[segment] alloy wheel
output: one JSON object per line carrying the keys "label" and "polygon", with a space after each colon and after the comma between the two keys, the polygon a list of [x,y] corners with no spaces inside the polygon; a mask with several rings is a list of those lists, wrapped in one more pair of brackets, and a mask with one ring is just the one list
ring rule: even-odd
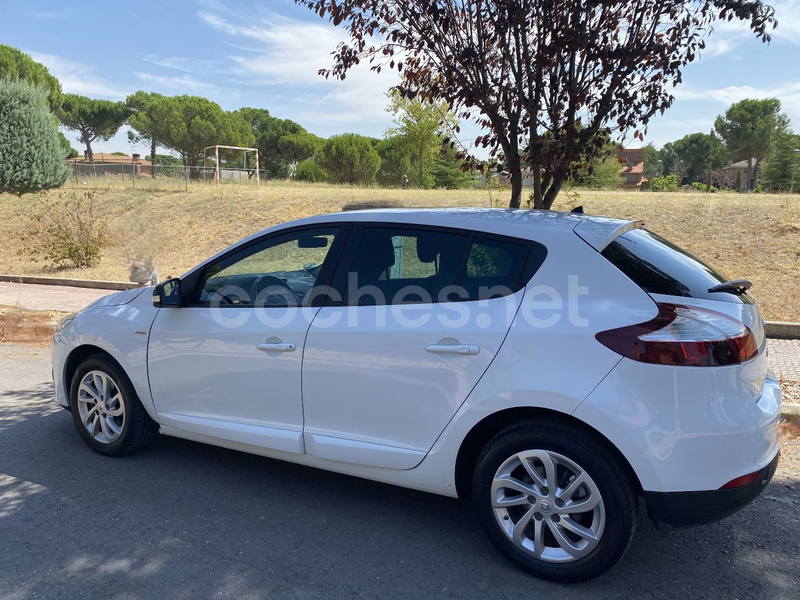
{"label": "alloy wheel", "polygon": [[546,562],[565,563],[576,561],[588,555],[598,546],[604,531],[606,516],[603,500],[596,483],[586,471],[567,457],[549,450],[535,449],[516,453],[501,464],[494,476],[491,487],[491,502],[495,517],[501,529],[514,545],[526,553]]}
{"label": "alloy wheel", "polygon": [[98,442],[105,444],[110,444],[118,440],[124,431],[126,416],[122,393],[113,378],[108,374],[99,370],[93,370],[86,373],[81,380],[78,389],[77,403],[81,422],[91,437]]}

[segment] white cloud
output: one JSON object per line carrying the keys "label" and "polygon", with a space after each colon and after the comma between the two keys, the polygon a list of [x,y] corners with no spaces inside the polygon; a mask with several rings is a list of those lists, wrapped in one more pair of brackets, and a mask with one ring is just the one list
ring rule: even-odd
{"label": "white cloud", "polygon": [[774,7],[777,20],[778,20],[778,27],[773,33],[775,38],[788,41],[795,44],[800,44],[800,0],[784,0],[769,3]]}
{"label": "white cloud", "polygon": [[95,67],[70,60],[60,56],[35,52],[27,52],[34,60],[45,65],[48,69],[60,82],[64,92],[80,94],[92,97],[98,97],[114,99],[123,99],[127,94],[106,80],[93,74]]}
{"label": "white cloud", "polygon": [[675,91],[676,101],[691,100],[712,100],[728,106],[734,103],[747,98],[777,98],[781,101],[782,109],[795,124],[800,123],[800,81],[779,83],[769,87],[758,87],[746,85],[738,86],[731,86],[715,89],[708,89],[696,88],[686,85],[679,86]]}
{"label": "white cloud", "polygon": [[61,20],[65,18],[70,15],[71,11],[69,10],[51,11],[35,10],[25,11],[25,14],[31,17],[44,20]]}
{"label": "white cloud", "polygon": [[334,61],[331,55],[339,43],[347,39],[346,31],[324,22],[314,23],[303,22],[264,11],[255,19],[249,14],[239,14],[230,9],[225,11],[225,17],[208,10],[201,11],[198,16],[207,25],[246,47],[237,46],[235,51],[229,58],[233,65],[232,72],[240,79],[237,83],[265,86],[297,86],[298,90],[289,94],[292,98],[292,118],[300,122],[328,127],[341,133],[341,124],[346,124],[353,130],[359,131],[359,125],[364,124],[374,136],[376,122],[387,128],[391,123],[391,118],[385,110],[387,104],[386,91],[399,82],[399,75],[387,69],[378,74],[369,70],[369,65],[362,64],[350,70],[344,82],[331,78],[327,80],[318,74],[320,69],[330,67]]}
{"label": "white cloud", "polygon": [[161,57],[154,55],[144,55],[140,58],[145,61],[154,64],[158,66],[188,73],[192,71],[193,63],[191,59],[183,57]]}
{"label": "white cloud", "polygon": [[[706,41],[706,48],[702,54],[708,56],[718,56],[733,52],[742,44],[755,39],[755,35],[744,22],[736,21],[718,21],[713,26],[713,31]],[[778,25],[777,29],[768,29],[768,33],[772,35],[774,40],[788,42],[792,44],[800,44],[800,0],[777,0],[769,3],[774,9]]]}
{"label": "white cloud", "polygon": [[198,80],[190,75],[186,74],[179,76],[162,76],[149,73],[139,72],[134,72],[134,75],[140,80],[150,85],[154,85],[161,89],[201,92],[212,94],[217,94],[219,90],[216,85]]}

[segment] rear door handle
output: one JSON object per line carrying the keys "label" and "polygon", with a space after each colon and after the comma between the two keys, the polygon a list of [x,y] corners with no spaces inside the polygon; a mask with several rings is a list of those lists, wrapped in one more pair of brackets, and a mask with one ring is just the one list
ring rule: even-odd
{"label": "rear door handle", "polygon": [[478,354],[480,350],[479,346],[471,344],[432,344],[425,347],[427,352],[438,354],[476,355]]}
{"label": "rear door handle", "polygon": [[296,343],[286,343],[282,342],[278,343],[273,343],[265,342],[263,343],[259,343],[256,347],[260,350],[266,352],[274,351],[277,352],[290,352],[296,350]]}

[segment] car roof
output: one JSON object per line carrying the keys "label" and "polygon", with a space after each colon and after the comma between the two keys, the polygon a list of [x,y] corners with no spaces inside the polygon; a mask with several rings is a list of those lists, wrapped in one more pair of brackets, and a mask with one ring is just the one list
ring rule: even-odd
{"label": "car roof", "polygon": [[363,210],[354,210],[315,216],[284,224],[287,226],[341,222],[365,222],[411,224],[447,227],[511,236],[526,239],[540,239],[542,235],[561,234],[568,229],[573,229],[582,222],[604,225],[615,229],[632,221],[626,220],[546,210],[466,207],[456,208],[383,208]]}

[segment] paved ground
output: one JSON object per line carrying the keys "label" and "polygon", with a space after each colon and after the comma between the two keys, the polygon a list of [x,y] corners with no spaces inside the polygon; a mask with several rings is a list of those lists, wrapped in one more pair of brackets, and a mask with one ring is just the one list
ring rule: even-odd
{"label": "paved ground", "polygon": [[781,378],[788,381],[800,382],[800,340],[768,340],[768,358],[771,369]]}
{"label": "paved ground", "polygon": [[242,599],[453,598],[458,600],[520,598],[600,599],[607,598],[796,598],[800,584],[800,468],[800,442],[786,442],[784,460],[775,480],[754,504],[724,522],[700,528],[659,533],[645,521],[623,561],[605,577],[581,585],[562,586],[536,580],[509,566],[485,541],[469,508],[459,501],[383,485],[162,436],[145,451],[125,459],[108,459],[91,452],[78,437],[69,414],[53,404],[47,350],[3,344],[0,348],[0,600],[39,598],[170,599],[233,598]]}
{"label": "paved ground", "polygon": [[75,312],[99,298],[109,294],[114,291],[95,289],[61,286],[0,282],[0,305],[11,306],[17,306],[32,310],[56,310],[66,312]]}

